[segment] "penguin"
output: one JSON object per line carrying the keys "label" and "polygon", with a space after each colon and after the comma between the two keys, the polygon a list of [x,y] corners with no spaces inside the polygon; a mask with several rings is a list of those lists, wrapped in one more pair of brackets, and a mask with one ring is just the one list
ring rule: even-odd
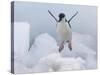
{"label": "penguin", "polygon": [[65,14],[64,13],[60,13],[58,17],[59,17],[59,20],[57,20],[57,19],[48,9],[49,14],[54,18],[57,23],[56,28],[59,40],[59,52],[61,52],[63,50],[65,42],[66,43],[68,43],[68,47],[71,52],[72,50],[72,32],[70,23],[73,18],[78,14],[78,10],[68,21],[66,18]]}
{"label": "penguin", "polygon": [[62,51],[64,47],[64,43],[68,43],[68,47],[70,50],[71,52],[72,50],[72,32],[70,23],[68,22],[64,13],[60,13],[59,15],[59,19],[57,23],[57,28],[56,26],[57,33],[59,40],[59,52],[61,52]]}

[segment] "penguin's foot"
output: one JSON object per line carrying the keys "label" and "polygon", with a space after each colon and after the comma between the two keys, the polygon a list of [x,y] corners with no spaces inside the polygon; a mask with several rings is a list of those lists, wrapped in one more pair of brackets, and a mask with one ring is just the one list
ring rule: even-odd
{"label": "penguin's foot", "polygon": [[72,50],[72,44],[70,43],[68,43],[68,47],[70,50],[71,52]]}
{"label": "penguin's foot", "polygon": [[61,52],[63,50],[64,46],[63,44],[59,46],[59,52]]}
{"label": "penguin's foot", "polygon": [[71,52],[72,50],[72,48],[68,48],[70,49]]}

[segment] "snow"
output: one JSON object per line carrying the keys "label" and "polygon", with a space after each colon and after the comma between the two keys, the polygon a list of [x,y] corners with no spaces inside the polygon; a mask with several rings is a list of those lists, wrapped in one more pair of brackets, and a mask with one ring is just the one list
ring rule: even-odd
{"label": "snow", "polygon": [[[35,38],[35,40],[28,53],[27,51],[29,50],[27,48],[26,54],[25,52],[21,55],[25,55],[24,56],[16,58],[15,59],[15,73],[27,73],[40,72],[44,72],[59,71],[76,70],[91,69],[95,69],[96,67],[97,62],[96,53],[95,47],[92,46],[94,46],[93,44],[95,40],[94,40],[92,36],[78,33],[74,32],[73,33],[73,37],[72,44],[73,48],[71,52],[67,46],[67,44],[65,44],[65,46],[61,53],[59,53],[57,43],[55,39],[51,35],[47,33],[43,33],[39,35]],[[16,53],[16,57],[19,56],[20,51],[15,49],[17,54]]]}
{"label": "snow", "polygon": [[[56,42],[51,36],[46,33],[45,34],[41,34],[41,35],[37,37],[34,43],[30,49],[29,54],[28,52],[28,56],[27,54],[25,58],[26,58],[24,61],[24,65],[25,63],[28,67],[32,67],[37,64],[38,60],[43,57],[47,56],[49,54],[54,53],[58,53],[58,47]],[[33,59],[33,60],[32,61],[32,59]]]}
{"label": "snow", "polygon": [[[47,64],[45,65],[49,66],[49,70],[50,69],[53,71],[62,71],[73,70],[77,70],[84,69],[82,63],[85,63],[83,62],[85,61],[80,58],[75,58],[69,57],[67,58],[61,57],[59,53],[52,53],[54,54],[49,54],[49,55],[43,58],[41,58],[39,62],[42,63],[40,62]],[[74,64],[73,65],[73,63],[74,63]]]}

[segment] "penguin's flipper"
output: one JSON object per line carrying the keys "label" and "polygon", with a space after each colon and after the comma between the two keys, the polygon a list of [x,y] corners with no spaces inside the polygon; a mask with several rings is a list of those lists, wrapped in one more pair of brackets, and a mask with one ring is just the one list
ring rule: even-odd
{"label": "penguin's flipper", "polygon": [[58,22],[57,18],[48,10],[49,14],[54,18],[56,22]]}
{"label": "penguin's flipper", "polygon": [[70,22],[78,13],[78,10],[68,21],[69,24]]}

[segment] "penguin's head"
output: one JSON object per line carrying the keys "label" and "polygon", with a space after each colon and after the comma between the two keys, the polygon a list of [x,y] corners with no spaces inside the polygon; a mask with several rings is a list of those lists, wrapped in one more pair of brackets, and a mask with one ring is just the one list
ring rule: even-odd
{"label": "penguin's head", "polygon": [[60,13],[59,16],[59,18],[64,18],[65,16],[65,14],[64,13]]}
{"label": "penguin's head", "polygon": [[60,13],[59,16],[59,22],[63,20],[65,18],[65,14],[64,13]]}

